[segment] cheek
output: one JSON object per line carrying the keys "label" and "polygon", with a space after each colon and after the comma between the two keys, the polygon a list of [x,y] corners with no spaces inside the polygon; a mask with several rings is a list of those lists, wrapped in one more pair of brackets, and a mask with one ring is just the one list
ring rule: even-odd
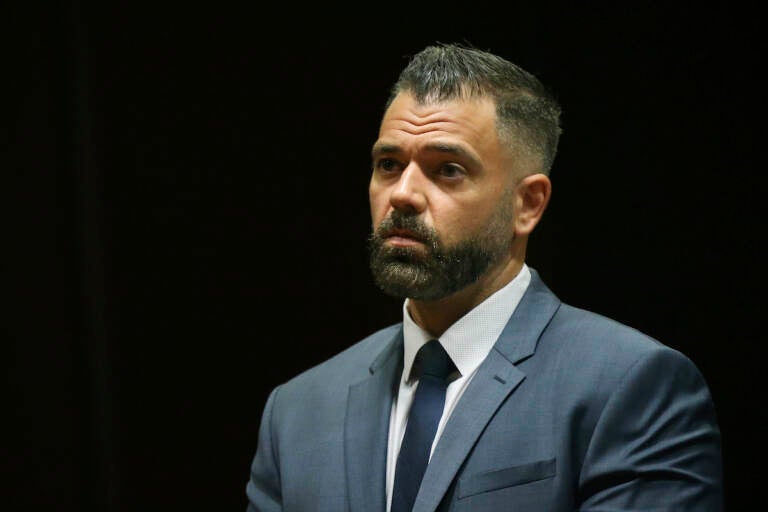
{"label": "cheek", "polygon": [[443,242],[452,245],[471,237],[480,233],[488,221],[489,217],[489,212],[486,204],[476,204],[470,207],[455,209],[448,211],[434,211],[435,227]]}
{"label": "cheek", "polygon": [[388,209],[388,202],[385,197],[385,195],[378,187],[371,186],[369,189],[369,203],[372,222],[374,227],[378,225],[385,217]]}
{"label": "cheek", "polygon": [[474,217],[472,214],[460,215],[456,211],[436,209],[430,212],[432,217],[430,224],[437,232],[443,243],[452,245],[466,237],[470,232]]}

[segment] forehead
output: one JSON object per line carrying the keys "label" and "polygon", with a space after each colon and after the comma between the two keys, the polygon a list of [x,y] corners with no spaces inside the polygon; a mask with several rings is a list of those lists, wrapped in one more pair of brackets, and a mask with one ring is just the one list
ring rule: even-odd
{"label": "forehead", "polygon": [[498,149],[495,106],[490,98],[466,98],[437,102],[419,103],[409,93],[400,93],[395,98],[383,116],[379,133],[379,142],[399,144],[445,139],[470,145],[477,151],[492,150]]}

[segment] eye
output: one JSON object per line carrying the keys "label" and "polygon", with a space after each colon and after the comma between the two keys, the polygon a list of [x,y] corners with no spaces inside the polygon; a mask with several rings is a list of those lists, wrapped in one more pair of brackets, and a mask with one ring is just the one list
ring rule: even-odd
{"label": "eye", "polygon": [[442,165],[438,168],[437,172],[441,177],[453,180],[462,179],[466,174],[465,170],[459,165],[451,163],[447,163]]}
{"label": "eye", "polygon": [[374,163],[374,170],[384,173],[390,173],[398,171],[399,166],[398,162],[394,159],[390,158],[379,158]]}

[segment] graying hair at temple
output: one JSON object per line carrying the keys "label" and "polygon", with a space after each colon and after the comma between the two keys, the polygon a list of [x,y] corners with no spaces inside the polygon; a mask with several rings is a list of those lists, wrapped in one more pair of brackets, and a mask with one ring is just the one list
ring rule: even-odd
{"label": "graying hair at temple", "polygon": [[556,99],[535,76],[516,65],[494,54],[471,47],[454,44],[440,44],[430,46],[413,56],[398,78],[392,89],[386,104],[387,108],[399,92],[410,92],[420,104],[470,97],[489,97],[495,101],[500,134],[510,142],[520,138],[525,146],[521,149],[527,150],[541,159],[541,172],[548,174],[554,161],[561,132],[560,119],[561,109]]}

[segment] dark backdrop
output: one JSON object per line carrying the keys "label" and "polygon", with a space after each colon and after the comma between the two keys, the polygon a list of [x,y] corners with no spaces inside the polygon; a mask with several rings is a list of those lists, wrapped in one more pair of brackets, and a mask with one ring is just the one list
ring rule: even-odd
{"label": "dark backdrop", "polygon": [[434,6],[423,12],[393,5],[370,6],[371,12],[291,7],[271,10],[208,4],[204,7],[50,2],[45,6],[8,10],[2,15],[4,59],[3,132],[4,286],[6,301],[1,359],[6,379],[1,460],[4,509],[102,511],[241,510],[261,409],[271,387],[399,318],[400,303],[382,296],[369,280],[364,242],[370,223],[367,202],[370,151],[389,86],[409,55],[432,41],[462,41],[500,53],[537,74],[558,96],[564,108],[564,133],[553,173],[554,197],[532,240],[529,261],[563,300],[627,322],[687,354],[701,368],[712,389],[723,431],[728,510],[757,510],[765,507],[763,448],[766,404],[760,378],[764,368],[762,210],[763,90],[756,78],[764,65],[757,15],[731,3],[705,8],[699,4],[572,7],[551,3],[468,12]]}

